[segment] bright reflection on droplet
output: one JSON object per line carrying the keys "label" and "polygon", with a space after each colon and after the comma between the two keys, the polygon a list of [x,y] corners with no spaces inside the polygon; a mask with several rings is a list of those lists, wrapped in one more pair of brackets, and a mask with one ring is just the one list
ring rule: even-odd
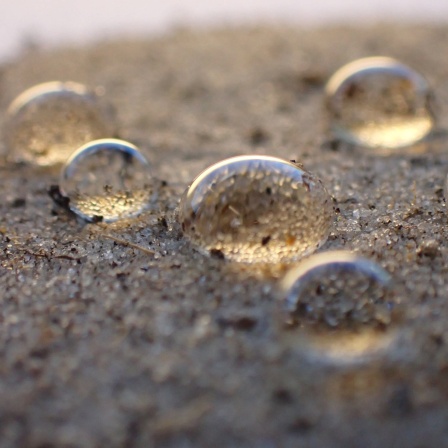
{"label": "bright reflection on droplet", "polygon": [[387,333],[372,329],[364,329],[366,330],[356,332],[350,331],[327,332],[327,333],[312,332],[306,335],[302,341],[301,349],[302,353],[309,359],[314,361],[340,365],[350,365],[368,362],[387,353],[393,349],[396,342],[396,333],[393,331]]}
{"label": "bright reflection on droplet", "polygon": [[332,221],[333,209],[330,197],[319,179],[291,162],[274,157],[262,156],[241,156],[225,160],[210,167],[200,174],[186,191],[181,201],[179,216],[184,233],[204,253],[216,252],[228,259],[241,262],[274,263],[295,260],[314,251],[326,241]]}
{"label": "bright reflection on droplet", "polygon": [[60,184],[61,193],[69,198],[69,206],[72,211],[87,221],[101,220],[107,222],[111,222],[121,219],[135,216],[142,212],[147,206],[151,197],[149,165],[145,158],[135,146],[127,142],[113,139],[104,139],[91,142],[81,147],[72,155],[63,168],[61,173]]}
{"label": "bright reflection on droplet", "polygon": [[305,260],[289,272],[282,281],[281,288],[284,292],[284,305],[291,318],[301,322],[321,322],[331,327],[350,327],[358,325],[371,324],[386,325],[390,323],[393,300],[393,291],[391,279],[387,272],[374,262],[348,252],[340,251],[332,251],[315,255]]}
{"label": "bright reflection on droplet", "polygon": [[113,135],[114,131],[113,120],[109,110],[104,109],[98,95],[80,84],[72,82],[60,82],[56,81],[37,85],[23,92],[12,102],[8,109],[4,127],[4,137],[9,156],[14,159],[24,160],[34,164],[47,166],[64,163],[75,149],[92,140]]}
{"label": "bright reflection on droplet", "polygon": [[394,149],[411,145],[421,140],[434,128],[435,122],[430,106],[431,93],[426,80],[418,73],[395,59],[384,57],[371,57],[357,60],[342,67],[329,80],[326,87],[326,100],[331,128],[337,138],[363,146]]}

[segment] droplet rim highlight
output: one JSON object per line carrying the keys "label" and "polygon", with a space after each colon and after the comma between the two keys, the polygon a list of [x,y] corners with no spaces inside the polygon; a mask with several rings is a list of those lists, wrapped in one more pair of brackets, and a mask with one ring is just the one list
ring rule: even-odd
{"label": "droplet rim highlight", "polygon": [[66,93],[90,97],[94,99],[96,95],[93,91],[90,90],[83,84],[71,81],[51,81],[35,85],[25,90],[16,97],[10,104],[7,110],[7,114],[11,114],[11,115],[19,113],[24,106],[44,95],[53,94]]}

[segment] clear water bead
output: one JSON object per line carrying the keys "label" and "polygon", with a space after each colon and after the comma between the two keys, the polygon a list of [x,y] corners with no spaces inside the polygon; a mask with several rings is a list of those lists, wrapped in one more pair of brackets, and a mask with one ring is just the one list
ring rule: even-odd
{"label": "clear water bead", "polygon": [[72,82],[60,82],[56,81],[37,85],[23,92],[12,102],[8,109],[4,128],[5,142],[10,155],[15,159],[24,160],[37,165],[48,166],[64,163],[75,149],[88,142],[99,138],[110,137],[114,132],[113,120],[110,111],[105,109],[102,105],[98,94],[89,90],[83,85]]}
{"label": "clear water bead", "polygon": [[342,251],[331,251],[315,255],[305,260],[287,274],[283,280],[281,286],[284,296],[285,309],[289,316],[298,321],[303,320],[310,322],[323,322],[332,327],[360,324],[381,324],[386,325],[390,323],[393,300],[393,290],[390,275],[376,263],[351,253]]}
{"label": "clear water bead", "polygon": [[135,146],[127,142],[113,139],[103,139],[90,142],[77,150],[70,158],[62,170],[60,180],[60,189],[62,194],[69,198],[69,206],[72,211],[87,221],[98,221],[111,222],[121,219],[135,216],[142,212],[148,205],[151,195],[150,181],[151,179],[149,165],[145,158]]}
{"label": "clear water bead", "polygon": [[367,147],[394,149],[411,145],[421,140],[434,128],[435,120],[430,107],[431,93],[426,80],[418,73],[395,59],[384,57],[371,57],[357,60],[342,67],[331,77],[326,86],[326,101],[331,129],[337,138]]}
{"label": "clear water bead", "polygon": [[326,241],[332,221],[333,213],[332,201],[321,181],[315,176],[303,170],[295,164],[278,158],[265,156],[239,156],[222,161],[208,168],[198,176],[184,194],[180,206],[180,220],[185,235],[200,249],[205,253],[217,254],[233,261],[267,263],[287,262],[298,259],[314,251]]}

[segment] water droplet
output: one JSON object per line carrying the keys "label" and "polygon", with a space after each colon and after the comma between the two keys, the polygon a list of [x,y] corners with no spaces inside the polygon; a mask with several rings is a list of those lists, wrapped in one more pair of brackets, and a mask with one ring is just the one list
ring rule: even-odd
{"label": "water droplet", "polygon": [[11,158],[27,161],[34,164],[46,166],[64,163],[75,149],[92,140],[113,135],[114,129],[112,114],[104,108],[97,94],[89,90],[83,85],[72,82],[60,82],[56,81],[37,85],[23,92],[11,104],[8,110],[4,128],[5,142]]}
{"label": "water droplet", "polygon": [[423,139],[434,128],[435,120],[430,108],[431,92],[425,79],[418,73],[395,59],[384,57],[372,57],[357,60],[342,67],[331,77],[326,86],[327,104],[331,128],[337,138],[367,147],[378,147],[393,149],[411,145]]}
{"label": "water droplet", "polygon": [[180,221],[186,236],[205,253],[218,253],[228,259],[242,262],[275,263],[296,260],[314,251],[326,241],[332,221],[333,209],[330,197],[319,179],[290,162],[278,158],[265,156],[239,156],[222,161],[208,168],[198,176],[184,194],[180,207]]}
{"label": "water droplet", "polygon": [[355,324],[381,324],[386,325],[390,323],[393,298],[393,291],[390,275],[374,262],[348,252],[340,251],[332,251],[315,255],[305,260],[287,274],[282,282],[282,290],[286,296],[285,307],[289,318],[311,322],[322,322],[331,327],[348,326]]}
{"label": "water droplet", "polygon": [[111,222],[124,218],[136,216],[146,208],[151,197],[150,180],[150,172],[148,162],[136,147],[128,142],[112,139],[103,139],[90,142],[77,150],[70,158],[62,169],[60,181],[60,188],[63,195],[69,198],[69,206],[72,211],[87,221],[101,220],[107,222]]}

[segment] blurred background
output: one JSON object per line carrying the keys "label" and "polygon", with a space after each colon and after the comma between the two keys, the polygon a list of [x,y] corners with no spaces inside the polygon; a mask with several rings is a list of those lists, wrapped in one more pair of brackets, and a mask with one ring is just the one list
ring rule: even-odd
{"label": "blurred background", "polygon": [[22,49],[30,45],[49,46],[57,46],[69,44],[82,44],[100,39],[117,38],[123,35],[137,36],[169,31],[172,27],[187,26],[200,27],[280,22],[296,23],[305,26],[315,26],[336,23],[363,24],[375,22],[443,22],[448,20],[448,0],[370,0],[366,1],[354,0],[319,0],[315,1],[283,0],[130,0],[123,2],[116,2],[108,0],[4,0],[0,10],[0,63],[17,56]]}

